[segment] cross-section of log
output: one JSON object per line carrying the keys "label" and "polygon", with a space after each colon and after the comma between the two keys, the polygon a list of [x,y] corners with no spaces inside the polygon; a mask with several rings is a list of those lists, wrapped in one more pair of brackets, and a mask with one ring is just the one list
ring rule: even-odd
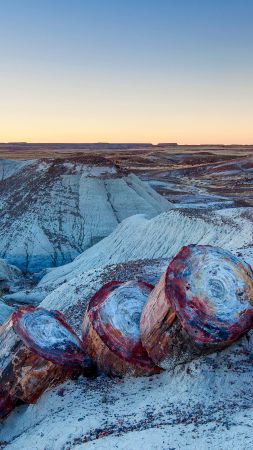
{"label": "cross-section of log", "polygon": [[49,311],[39,308],[27,307],[15,311],[10,318],[0,329],[0,398],[1,416],[6,415],[19,400],[28,403],[34,403],[46,389],[80,373],[88,375],[93,371],[93,363],[84,351],[81,341],[65,321],[62,314],[57,311]]}
{"label": "cross-section of log", "polygon": [[198,356],[224,348],[235,341],[253,326],[253,273],[249,265],[243,262],[229,252],[222,249],[209,246],[190,245],[182,248],[171,262],[143,309],[140,326],[142,343],[149,355],[158,366],[165,368],[172,368],[179,364],[190,361]]}
{"label": "cross-section of log", "polygon": [[89,354],[97,364],[100,369],[106,373],[117,376],[130,375],[138,376],[158,373],[160,369],[154,365],[152,361],[148,356],[140,341],[140,318],[143,307],[147,300],[153,286],[141,281],[130,281],[125,283],[113,281],[103,286],[91,299],[84,317],[82,334],[83,338],[83,342]]}

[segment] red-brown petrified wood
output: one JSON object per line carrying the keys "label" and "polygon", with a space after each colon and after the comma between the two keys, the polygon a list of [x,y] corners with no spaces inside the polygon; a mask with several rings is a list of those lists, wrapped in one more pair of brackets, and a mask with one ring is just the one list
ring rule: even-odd
{"label": "red-brown petrified wood", "polygon": [[28,307],[20,309],[12,314],[10,318],[0,329],[0,417],[6,416],[13,408],[17,402],[35,403],[42,393],[47,389],[63,381],[68,378],[76,376],[81,373],[87,375],[92,374],[93,366],[91,360],[84,351],[82,343],[66,322],[59,311],[49,311],[39,308]]}
{"label": "red-brown petrified wood", "polygon": [[113,281],[103,286],[91,299],[83,321],[83,331],[82,329],[83,342],[89,354],[101,370],[111,375],[121,376],[126,375],[132,375],[137,376],[154,374],[160,371],[148,356],[140,341],[140,331],[139,327],[140,317],[143,306],[147,300],[148,296],[154,287],[142,281],[119,282]]}
{"label": "red-brown petrified wood", "polygon": [[11,412],[14,407],[13,402],[11,398],[7,392],[1,391],[0,392],[0,419],[6,416]]}
{"label": "red-brown petrified wood", "polygon": [[187,362],[198,356],[224,348],[234,342],[253,326],[253,274],[249,265],[243,262],[229,252],[222,249],[209,246],[190,245],[182,248],[171,262],[143,309],[140,326],[142,343],[149,355],[158,366],[165,368],[172,368],[179,364]]}

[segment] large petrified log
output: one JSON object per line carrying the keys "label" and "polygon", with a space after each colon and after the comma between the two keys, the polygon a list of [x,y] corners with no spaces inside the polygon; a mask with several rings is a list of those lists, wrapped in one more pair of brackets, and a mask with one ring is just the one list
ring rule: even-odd
{"label": "large petrified log", "polygon": [[225,348],[236,340],[253,326],[253,275],[251,267],[237,258],[229,252],[222,249],[209,246],[190,245],[182,248],[170,263],[143,309],[140,326],[142,343],[149,355],[156,364],[163,368],[172,368],[179,364],[187,362],[201,355]]}
{"label": "large petrified log", "polygon": [[103,286],[90,300],[83,322],[82,336],[86,350],[101,370],[111,375],[123,376],[127,374],[137,376],[154,374],[160,371],[148,356],[140,341],[140,318],[142,309],[148,298],[153,286],[141,281],[118,282],[112,281]]}
{"label": "large petrified log", "polygon": [[29,307],[16,310],[6,323],[0,329],[0,417],[7,415],[17,402],[34,403],[46,389],[78,374],[90,375],[93,370],[93,363],[85,352],[81,341],[65,321],[63,315],[57,311],[50,311],[40,308]]}
{"label": "large petrified log", "polygon": [[0,390],[0,419],[4,417],[10,413],[14,407],[14,405],[12,399],[9,395],[8,392],[5,392]]}

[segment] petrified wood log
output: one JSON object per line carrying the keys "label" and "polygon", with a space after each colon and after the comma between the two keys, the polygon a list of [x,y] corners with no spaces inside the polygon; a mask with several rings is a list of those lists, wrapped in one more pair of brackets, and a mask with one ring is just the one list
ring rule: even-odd
{"label": "petrified wood log", "polygon": [[157,365],[163,368],[172,368],[179,364],[187,362],[198,356],[224,348],[235,341],[253,326],[253,273],[249,265],[243,262],[229,252],[215,247],[207,246],[190,245],[182,248],[171,262],[143,309],[140,326],[142,343],[149,355]]}
{"label": "petrified wood log", "polygon": [[13,402],[11,398],[8,393],[0,390],[0,419],[4,417],[10,413],[14,407]]}
{"label": "petrified wood log", "polygon": [[148,356],[140,341],[140,317],[143,306],[146,302],[153,286],[141,281],[120,282],[112,281],[103,286],[90,300],[83,322],[83,328],[82,332],[83,340],[86,350],[101,370],[111,375],[122,376],[127,374],[137,376],[154,374],[160,371]]}
{"label": "petrified wood log", "polygon": [[93,363],[84,351],[82,343],[66,322],[62,314],[57,311],[49,311],[39,308],[27,307],[29,308],[21,308],[13,313],[9,320],[0,328],[0,408],[2,417],[8,414],[18,401],[29,403],[34,403],[46,389],[78,374],[91,375],[93,368]]}

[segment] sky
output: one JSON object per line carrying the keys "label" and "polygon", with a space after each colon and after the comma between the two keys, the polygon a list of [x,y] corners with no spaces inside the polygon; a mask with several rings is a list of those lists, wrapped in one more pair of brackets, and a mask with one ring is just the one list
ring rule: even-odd
{"label": "sky", "polygon": [[0,142],[15,141],[46,142],[176,142],[184,144],[219,143],[253,143],[253,0],[66,0],[0,0]]}

